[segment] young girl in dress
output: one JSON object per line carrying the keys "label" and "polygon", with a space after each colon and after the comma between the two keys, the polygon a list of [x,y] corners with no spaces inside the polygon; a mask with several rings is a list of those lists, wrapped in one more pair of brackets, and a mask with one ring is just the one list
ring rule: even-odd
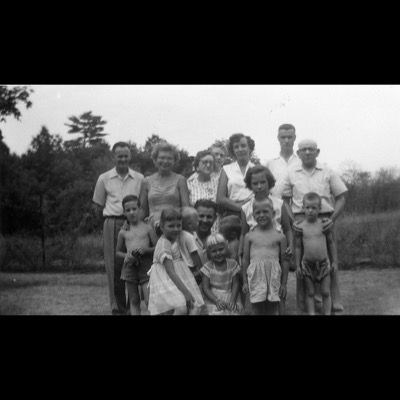
{"label": "young girl in dress", "polygon": [[255,199],[253,203],[253,215],[257,224],[251,231],[246,234],[244,242],[244,250],[242,263],[243,269],[243,291],[249,294],[253,314],[258,315],[278,315],[278,307],[280,300],[284,300],[286,296],[286,289],[289,267],[289,260],[285,257],[285,253],[287,246],[287,241],[285,235],[275,229],[272,222],[275,212],[272,201],[267,196],[262,199]]}
{"label": "young girl in dress", "polygon": [[190,254],[197,251],[197,246],[192,236],[188,232],[182,231],[182,216],[179,210],[171,207],[162,211],[160,218],[160,227],[163,233],[158,241],[154,251],[153,263],[148,274],[150,276],[149,285],[150,291],[148,308],[150,315],[163,314],[170,312],[174,315],[196,315],[200,314],[200,310],[204,303],[199,287],[196,282],[194,277],[188,266]]}
{"label": "young girl in dress", "polygon": [[228,241],[220,234],[211,234],[207,239],[206,245],[209,260],[200,270],[203,275],[202,283],[208,315],[240,315],[243,309],[239,294],[239,282],[238,278],[241,271],[239,264],[231,258],[227,258],[228,252]]}

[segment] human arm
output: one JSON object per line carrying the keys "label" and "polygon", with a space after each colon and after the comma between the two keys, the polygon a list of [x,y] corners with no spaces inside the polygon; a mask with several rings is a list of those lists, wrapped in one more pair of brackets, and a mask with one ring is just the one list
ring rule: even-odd
{"label": "human arm", "polygon": [[286,204],[282,204],[281,217],[281,223],[283,232],[286,237],[287,242],[287,246],[286,250],[284,254],[285,257],[290,260],[294,250],[294,241],[293,234],[287,209],[285,205]]}
{"label": "human arm", "polygon": [[247,233],[244,239],[243,257],[242,260],[242,269],[243,283],[242,290],[245,294],[249,293],[248,284],[248,282],[247,269],[250,263],[250,241],[249,237],[250,235],[251,234]]}
{"label": "human arm", "polygon": [[185,298],[187,305],[188,309],[189,309],[193,308],[193,304],[195,300],[191,293],[186,286],[182,281],[178,275],[176,274],[172,260],[168,258],[164,258],[163,263],[164,266],[168,275],[172,281],[176,286],[183,294]]}
{"label": "human arm", "polygon": [[243,255],[244,245],[244,239],[249,230],[249,225],[248,225],[246,220],[246,216],[242,208],[241,215],[241,233],[239,241],[238,258],[241,265],[241,260]]}
{"label": "human arm", "polygon": [[286,255],[287,243],[286,237],[282,234],[281,238],[280,239],[280,263],[282,271],[281,278],[281,285],[279,291],[279,296],[281,300],[285,300],[286,299],[287,291],[287,282],[289,270],[290,262]]}
{"label": "human arm", "polygon": [[115,251],[116,256],[120,258],[124,258],[124,262],[135,261],[136,259],[131,253],[126,251],[125,240],[125,232],[127,231],[121,230],[120,230],[118,234],[117,242],[116,247],[116,253]]}
{"label": "human arm", "polygon": [[148,185],[148,183],[146,179],[145,178],[142,182],[140,193],[140,201],[143,219],[144,221],[149,215],[148,194],[149,190]]}
{"label": "human arm", "polygon": [[203,291],[206,297],[212,302],[216,305],[218,310],[225,310],[226,308],[226,304],[220,299],[215,295],[212,293],[210,285],[210,277],[203,273],[202,278],[202,285]]}
{"label": "human arm", "polygon": [[228,178],[224,169],[222,169],[221,172],[218,184],[217,195],[216,200],[217,204],[223,207],[234,211],[239,212],[241,211],[241,205],[229,199],[228,194]]}
{"label": "human arm", "polygon": [[237,298],[239,291],[239,279],[237,274],[232,277],[232,289],[230,301],[227,306],[228,310],[231,311],[237,311]]}
{"label": "human arm", "polygon": [[329,218],[326,217],[322,219],[323,225],[323,231],[324,233],[330,229],[341,214],[343,211],[346,201],[348,193],[349,192],[345,192],[335,197],[335,203],[334,210],[332,214]]}
{"label": "human arm", "polygon": [[301,268],[301,261],[303,253],[302,235],[303,234],[296,231],[294,235],[295,248],[295,252],[296,272],[296,276],[300,278]]}
{"label": "human arm", "polygon": [[329,253],[331,256],[332,260],[331,269],[332,267],[331,274],[334,274],[336,270],[337,272],[338,266],[338,262],[337,249],[336,244],[333,237],[333,234],[330,230],[326,235],[327,242]]}
{"label": "human arm", "polygon": [[186,180],[183,176],[181,176],[178,182],[178,188],[180,196],[180,203],[181,207],[190,207],[189,192]]}

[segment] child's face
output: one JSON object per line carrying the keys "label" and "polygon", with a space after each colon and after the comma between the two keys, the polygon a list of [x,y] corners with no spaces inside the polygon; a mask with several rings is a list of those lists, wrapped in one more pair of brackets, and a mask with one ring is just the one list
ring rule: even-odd
{"label": "child's face", "polygon": [[306,200],[303,205],[303,209],[307,220],[313,220],[317,219],[319,213],[321,208],[321,206],[318,200]]}
{"label": "child's face", "polygon": [[127,218],[130,223],[134,223],[138,222],[139,219],[140,209],[138,206],[137,201],[129,201],[124,204],[124,214]]}
{"label": "child's face", "polygon": [[256,204],[253,210],[253,216],[259,226],[266,226],[272,222],[272,218],[274,217],[275,213],[270,204],[266,202],[262,202],[264,203]]}
{"label": "child's face", "polygon": [[194,214],[193,213],[189,219],[189,223],[190,229],[193,233],[194,232],[198,230],[199,222],[199,217],[197,213]]}
{"label": "child's face", "polygon": [[228,249],[227,248],[226,244],[222,243],[221,243],[211,246],[208,250],[208,254],[211,260],[216,264],[220,264],[224,262],[227,256]]}
{"label": "child's face", "polygon": [[265,173],[263,172],[259,172],[261,173],[252,174],[251,181],[251,188],[254,193],[256,197],[261,194],[264,195],[268,195],[269,193],[269,186],[267,178]]}
{"label": "child's face", "polygon": [[164,235],[167,239],[171,241],[175,241],[179,235],[182,230],[182,221],[178,219],[175,219],[170,221],[166,221],[163,226],[160,226],[161,229]]}

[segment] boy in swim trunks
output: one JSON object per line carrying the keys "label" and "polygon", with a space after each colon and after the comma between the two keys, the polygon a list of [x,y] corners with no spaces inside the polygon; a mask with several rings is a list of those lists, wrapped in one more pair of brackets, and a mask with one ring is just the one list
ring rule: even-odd
{"label": "boy in swim trunks", "polygon": [[[321,207],[321,198],[317,193],[309,192],[303,197],[303,208],[305,215],[305,220],[298,225],[302,228],[302,233],[295,232],[295,246],[296,270],[299,277],[303,277],[305,281],[306,291],[306,307],[308,315],[315,315],[314,297],[316,284],[320,283],[323,306],[323,315],[331,315],[331,297],[330,288],[331,272],[337,268],[337,249],[332,235],[332,231],[323,232],[323,223],[318,217]],[[329,254],[332,256],[332,265],[330,265]]]}
{"label": "boy in swim trunks", "polygon": [[124,258],[124,262],[121,273],[121,279],[125,281],[125,285],[129,296],[131,315],[141,315],[140,302],[139,286],[141,287],[146,305],[148,305],[149,297],[149,292],[148,285],[149,277],[147,274],[152,265],[154,249],[158,239],[157,235],[152,227],[141,220],[141,214],[140,201],[136,195],[128,195],[123,198],[122,202],[124,214],[127,218],[129,222],[129,230],[122,229],[119,231],[116,249],[116,256]]}

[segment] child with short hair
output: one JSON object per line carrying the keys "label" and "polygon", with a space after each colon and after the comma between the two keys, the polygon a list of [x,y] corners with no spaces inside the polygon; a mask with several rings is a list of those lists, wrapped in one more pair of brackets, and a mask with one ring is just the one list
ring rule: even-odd
{"label": "child with short hair", "polygon": [[286,299],[286,289],[289,266],[289,262],[284,256],[287,246],[286,236],[274,229],[272,221],[274,217],[275,213],[272,201],[267,197],[261,199],[255,199],[253,203],[253,214],[257,224],[251,231],[246,234],[244,241],[244,250],[242,262],[243,272],[243,289],[244,293],[249,293],[252,310],[254,315],[278,315],[278,307],[280,300]]}
{"label": "child with short hair", "polygon": [[[331,230],[323,232],[323,223],[318,217],[321,207],[321,198],[316,192],[310,192],[303,196],[303,208],[305,215],[305,219],[299,225],[303,233],[295,232],[295,255],[298,274],[305,279],[306,295],[306,306],[308,315],[315,315],[315,309],[314,298],[315,292],[315,284],[320,283],[324,315],[331,315],[331,296],[330,289],[331,271],[338,268],[337,251]],[[332,266],[330,265],[329,254],[332,256]]]}
{"label": "child with short hair", "polygon": [[141,288],[146,305],[149,303],[149,296],[148,285],[149,277],[147,273],[151,266],[154,249],[158,239],[156,234],[152,227],[141,220],[141,214],[140,201],[138,197],[134,195],[128,195],[123,198],[122,203],[124,214],[129,222],[128,230],[119,230],[116,249],[116,257],[124,258],[124,262],[121,273],[121,279],[125,281],[125,285],[128,292],[131,315],[141,315],[139,287]]}
{"label": "child with short hair", "polygon": [[198,262],[196,254],[191,254],[194,263],[189,266],[200,288],[201,288],[202,276],[201,278],[200,269],[204,264],[207,260],[207,256],[203,250],[203,245],[197,234],[197,231],[199,222],[199,218],[197,210],[192,207],[186,206],[182,208],[182,230],[187,232],[191,234],[195,241],[199,258]]}
{"label": "child with short hair", "polygon": [[153,263],[148,274],[150,276],[149,285],[150,289],[149,304],[148,308],[151,315],[167,313],[171,311],[175,315],[197,315],[199,314],[204,303],[199,287],[188,265],[193,261],[190,258],[192,254],[197,254],[197,247],[193,238],[188,232],[182,231],[182,215],[179,210],[172,207],[167,209],[162,210],[160,218],[160,227],[163,233],[158,241],[154,252]]}
{"label": "child with short hair", "polygon": [[228,257],[233,259],[238,262],[239,262],[238,252],[239,248],[239,241],[241,233],[241,222],[239,217],[235,215],[229,215],[221,218],[219,231],[225,238],[228,242],[229,253]]}
{"label": "child with short hair", "polygon": [[228,241],[220,234],[211,234],[207,239],[206,244],[209,260],[200,270],[203,275],[203,291],[205,295],[205,299],[208,315],[240,315],[243,308],[240,300],[239,291],[239,281],[238,279],[241,269],[238,263],[234,260],[228,257]]}

